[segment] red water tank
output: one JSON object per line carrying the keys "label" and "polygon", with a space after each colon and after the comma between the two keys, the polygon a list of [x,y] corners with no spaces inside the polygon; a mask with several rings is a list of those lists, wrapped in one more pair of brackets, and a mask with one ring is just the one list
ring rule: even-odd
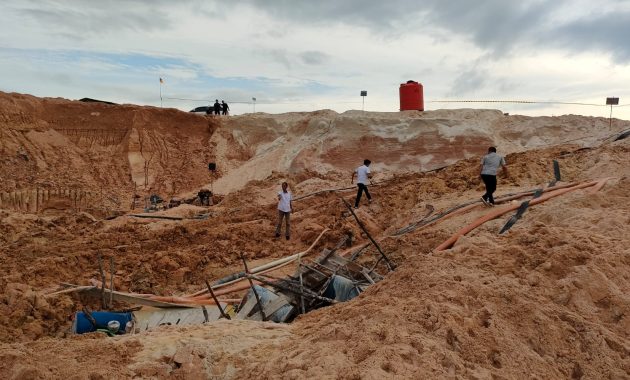
{"label": "red water tank", "polygon": [[399,89],[400,99],[400,111],[411,110],[415,110],[424,111],[423,87],[420,83],[410,80],[406,82],[408,83],[401,84]]}

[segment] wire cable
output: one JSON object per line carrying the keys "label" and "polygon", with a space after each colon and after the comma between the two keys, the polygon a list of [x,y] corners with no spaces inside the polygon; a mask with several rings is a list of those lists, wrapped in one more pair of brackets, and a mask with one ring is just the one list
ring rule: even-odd
{"label": "wire cable", "polygon": [[517,100],[434,100],[432,101],[427,101],[427,103],[505,103],[528,104],[550,104],[573,105],[596,106],[601,106],[605,107],[608,105],[602,104],[574,102],[547,101],[539,101]]}

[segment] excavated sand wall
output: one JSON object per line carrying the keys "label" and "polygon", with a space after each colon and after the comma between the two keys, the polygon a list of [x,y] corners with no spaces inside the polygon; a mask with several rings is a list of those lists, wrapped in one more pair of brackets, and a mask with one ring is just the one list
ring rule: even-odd
{"label": "excavated sand wall", "polygon": [[0,193],[0,208],[10,209],[16,211],[36,213],[50,209],[72,209],[78,211],[91,207],[95,198],[96,198],[94,193],[76,189],[41,189],[37,188],[10,192],[4,192]]}
{"label": "excavated sand wall", "polygon": [[[109,209],[129,209],[135,193],[142,197],[154,192],[164,197],[200,188],[208,179],[207,163],[214,159],[209,140],[217,124],[213,119],[172,109],[70,101],[62,99],[38,98],[26,95],[0,93],[0,207],[27,212],[38,212],[47,208],[68,208],[80,210],[93,207]],[[56,194],[49,198],[46,193]]]}

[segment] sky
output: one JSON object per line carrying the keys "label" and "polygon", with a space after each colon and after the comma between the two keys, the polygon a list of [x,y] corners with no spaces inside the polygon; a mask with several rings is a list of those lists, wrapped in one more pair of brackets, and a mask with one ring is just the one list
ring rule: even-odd
{"label": "sky", "polygon": [[[334,0],[234,0],[230,1],[112,0],[86,1],[7,0],[0,2],[0,91],[76,99],[87,97],[116,102],[179,108],[186,111],[219,99],[229,102],[232,113],[310,111],[329,108],[338,112],[363,108],[369,111],[398,111],[400,84],[412,79],[423,84],[426,110],[445,108],[492,108],[513,114],[557,116],[568,113],[608,117],[612,109],[604,105],[606,97],[620,97],[620,106],[613,109],[613,117],[630,119],[630,0],[556,0],[552,1],[460,0]],[[536,101],[541,103],[448,103],[444,100]],[[363,100],[359,94],[363,89],[369,93]],[[590,104],[558,104],[554,102]]]}

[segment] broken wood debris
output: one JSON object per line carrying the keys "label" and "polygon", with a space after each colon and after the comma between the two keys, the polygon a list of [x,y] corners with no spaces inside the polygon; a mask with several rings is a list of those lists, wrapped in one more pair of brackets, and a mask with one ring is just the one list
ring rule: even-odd
{"label": "broken wood debris", "polygon": [[[184,317],[189,323],[204,323],[222,318],[280,322],[289,322],[298,315],[310,312],[315,309],[347,301],[357,296],[368,287],[382,280],[383,276],[373,268],[369,269],[338,254],[337,251],[351,240],[351,235],[344,235],[332,249],[323,248],[316,257],[310,258],[306,257],[327,230],[326,228],[306,251],[251,269],[241,253],[244,271],[224,278],[212,284],[204,279],[205,291],[183,296],[160,296],[152,294],[142,294],[126,293],[112,289],[114,268],[112,259],[110,263],[111,274],[109,288],[105,282],[105,272],[101,269],[101,281],[90,280],[92,286],[79,286],[72,284],[62,284],[62,289],[46,293],[46,297],[73,292],[78,292],[102,300],[107,291],[109,295],[109,308],[114,301],[146,306],[149,310],[133,311],[133,320],[129,332],[140,331],[160,324],[168,318],[168,324],[180,324]],[[293,275],[281,277],[269,273],[296,261],[297,268]],[[220,299],[216,296],[232,294],[246,290],[244,297],[239,299]],[[99,318],[109,318],[122,312],[100,311]],[[80,317],[88,324],[87,331],[92,331],[93,325],[85,319],[90,317],[84,311]],[[146,319],[154,322],[139,322],[137,315],[144,315]],[[208,305],[217,305],[215,310],[204,307]],[[226,305],[231,303],[238,305],[237,309]],[[102,269],[102,258],[99,254],[99,265]],[[242,287],[237,281],[247,281]],[[126,333],[124,328],[117,333]]]}
{"label": "broken wood debris", "polygon": [[253,276],[249,274],[249,269],[248,269],[246,261],[243,254],[241,252],[241,258],[243,262],[245,269],[246,276],[250,285],[251,289],[253,293],[256,298],[257,304],[262,317],[262,321],[265,321],[267,319],[263,309],[260,297],[253,284],[252,279]]}
{"label": "broken wood debris", "polygon": [[[335,253],[350,237],[345,235],[333,249],[323,249],[317,257],[310,260],[300,260],[296,273],[283,279],[265,274],[247,274],[248,279],[257,281],[270,289],[257,286],[249,291],[244,298],[237,318],[244,319],[262,320],[261,313],[253,309],[259,304],[258,308],[268,317],[270,321],[279,322],[289,321],[299,314],[303,314],[318,308],[350,300],[357,296],[369,286],[381,280],[383,276],[375,271],[362,266]],[[262,293],[260,302],[254,300],[258,292]]]}

